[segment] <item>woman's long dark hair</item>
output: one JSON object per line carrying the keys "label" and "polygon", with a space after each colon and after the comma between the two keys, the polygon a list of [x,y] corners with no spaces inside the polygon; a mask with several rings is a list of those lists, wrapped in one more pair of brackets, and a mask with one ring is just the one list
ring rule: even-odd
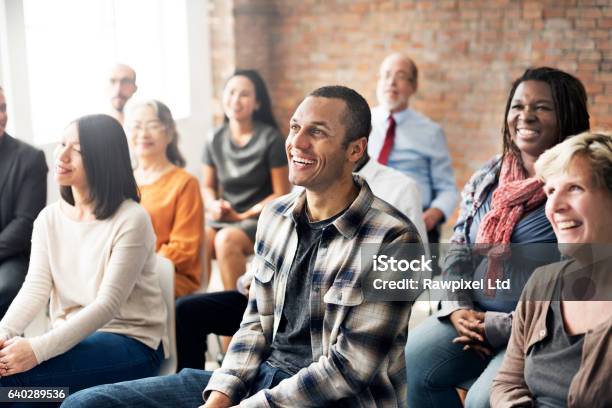
{"label": "woman's long dark hair", "polygon": [[[74,122],[77,128],[83,164],[89,189],[89,201],[94,204],[94,214],[97,220],[102,220],[112,217],[124,200],[129,199],[140,202],[139,193],[132,169],[126,135],[120,123],[109,115],[96,114],[81,117]],[[71,186],[60,186],[61,197],[71,205],[75,204]]]}
{"label": "woman's long dark hair", "polygon": [[[260,75],[256,70],[246,69],[237,69],[228,80],[237,76],[243,76],[250,80],[254,86],[255,90],[255,97],[260,107],[253,112],[253,120],[266,124],[278,130],[278,126],[275,119],[272,111],[271,100],[264,81]],[[229,119],[225,114],[224,121],[227,123]]]}
{"label": "woman's long dark hair", "polygon": [[547,83],[550,87],[557,120],[557,128],[559,132],[555,144],[562,142],[569,136],[575,135],[590,129],[590,124],[587,106],[587,96],[584,86],[579,79],[563,71],[548,67],[528,68],[513,84],[506,105],[502,130],[503,136],[503,157],[508,154],[513,154],[522,161],[519,149],[512,140],[507,123],[507,118],[516,89],[523,82],[532,80]]}

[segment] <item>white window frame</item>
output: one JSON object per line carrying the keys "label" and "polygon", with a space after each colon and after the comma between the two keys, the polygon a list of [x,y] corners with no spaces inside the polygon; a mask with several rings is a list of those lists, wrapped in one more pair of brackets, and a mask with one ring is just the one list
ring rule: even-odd
{"label": "white window frame", "polygon": [[[205,137],[212,124],[212,85],[209,31],[208,3],[200,0],[186,0],[187,16],[187,31],[189,56],[190,96],[191,116],[177,120],[177,127],[181,137],[180,148],[187,161],[187,170],[199,176],[200,172],[200,159]],[[9,120],[7,131],[14,136],[29,143],[35,141],[32,125],[32,117],[29,79],[27,62],[23,0],[0,0],[0,83],[3,87],[8,106]],[[45,151],[51,170],[53,145],[45,144],[37,146]],[[50,180],[50,193],[57,190],[55,183]],[[107,80],[101,77],[101,81]]]}

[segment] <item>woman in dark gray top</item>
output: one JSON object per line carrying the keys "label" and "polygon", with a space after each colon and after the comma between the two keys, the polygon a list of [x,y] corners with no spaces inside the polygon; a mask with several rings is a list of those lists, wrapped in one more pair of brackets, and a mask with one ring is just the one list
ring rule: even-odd
{"label": "woman in dark gray top", "polygon": [[209,263],[211,258],[216,256],[225,290],[236,289],[236,279],[245,272],[247,256],[253,253],[254,240],[258,217],[265,203],[290,191],[287,162],[283,139],[272,114],[270,99],[265,85],[259,74],[253,70],[238,70],[228,79],[223,92],[222,102],[225,115],[224,124],[213,132],[206,142],[203,158],[203,182],[202,191],[206,213],[206,258]]}

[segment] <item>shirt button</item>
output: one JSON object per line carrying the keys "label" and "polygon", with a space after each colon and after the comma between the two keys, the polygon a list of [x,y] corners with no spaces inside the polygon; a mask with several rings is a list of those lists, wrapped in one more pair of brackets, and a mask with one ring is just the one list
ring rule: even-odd
{"label": "shirt button", "polygon": [[546,335],[546,331],[545,330],[541,330],[539,333],[540,337],[542,338]]}

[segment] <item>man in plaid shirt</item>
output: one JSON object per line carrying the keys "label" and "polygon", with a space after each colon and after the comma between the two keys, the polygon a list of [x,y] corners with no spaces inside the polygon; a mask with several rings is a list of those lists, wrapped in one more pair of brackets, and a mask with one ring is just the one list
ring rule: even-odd
{"label": "man in plaid shirt", "polygon": [[236,406],[251,407],[406,407],[406,375],[404,353],[411,302],[370,301],[364,298],[362,280],[372,265],[361,265],[361,249],[364,243],[383,250],[390,245],[421,242],[413,223],[395,208],[374,196],[365,181],[352,173],[353,167],[365,152],[371,124],[370,111],[366,101],[356,92],[346,87],[331,86],[317,89],[300,104],[292,118],[286,143],[290,182],[305,189],[280,198],[267,205],[260,216],[255,246],[254,275],[247,308],[239,330],[234,336],[222,366],[212,374],[204,371],[185,369],[179,374],[98,387],[76,394],[65,405],[101,407],[125,404],[144,406],[198,406],[205,397],[204,408]]}

